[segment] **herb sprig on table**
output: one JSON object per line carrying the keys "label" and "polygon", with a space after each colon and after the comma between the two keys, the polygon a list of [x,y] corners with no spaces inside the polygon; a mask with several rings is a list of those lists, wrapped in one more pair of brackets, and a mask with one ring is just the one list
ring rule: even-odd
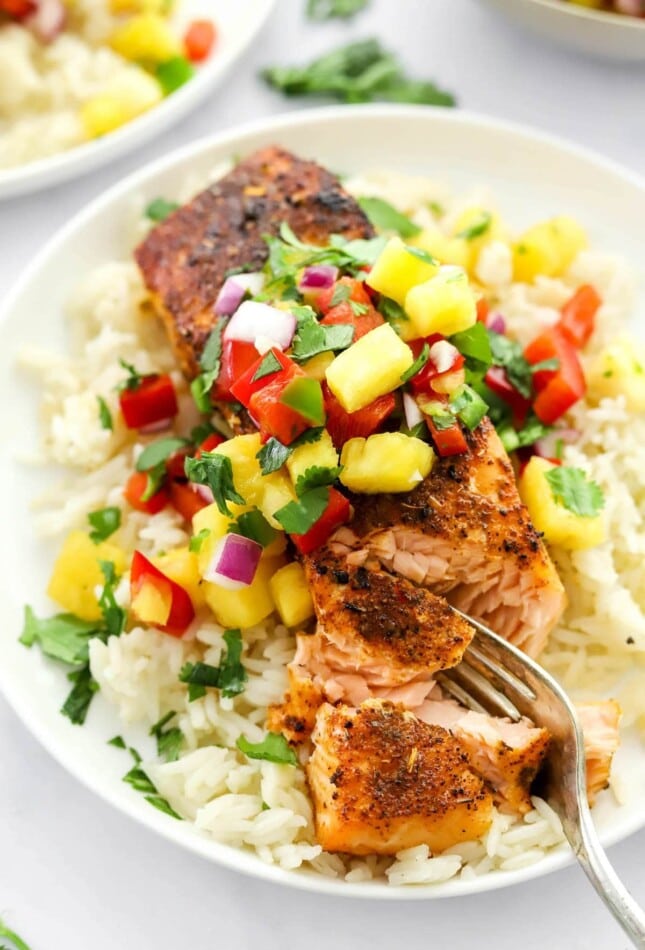
{"label": "herb sprig on table", "polygon": [[319,21],[328,20],[333,18],[346,19],[350,18],[368,6],[370,0],[307,0],[307,5],[306,9],[307,15],[310,19]]}
{"label": "herb sprig on table", "polygon": [[261,75],[268,84],[288,96],[329,96],[343,102],[358,103],[382,100],[396,102],[445,106],[454,106],[456,101],[453,95],[438,87],[433,81],[412,79],[406,76],[400,63],[396,56],[383,48],[377,39],[373,38],[348,44],[327,53],[304,66],[284,67],[277,66],[264,69]]}

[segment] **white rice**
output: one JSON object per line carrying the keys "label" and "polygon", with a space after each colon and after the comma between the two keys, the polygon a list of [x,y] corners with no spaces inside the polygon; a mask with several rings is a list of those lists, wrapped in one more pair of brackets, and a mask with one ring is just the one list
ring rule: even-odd
{"label": "white rice", "polygon": [[[223,645],[223,630],[208,617],[200,616],[182,641],[139,627],[106,643],[91,643],[91,670],[122,722],[152,724],[172,709],[185,739],[185,750],[176,762],[149,761],[143,764],[162,796],[203,834],[234,847],[253,850],[262,861],[290,869],[304,866],[319,873],[356,882],[385,878],[391,885],[437,883],[460,875],[463,879],[529,866],[565,840],[559,818],[543,800],[533,797],[533,809],[521,819],[496,812],[490,830],[480,841],[462,843],[435,857],[425,845],[398,853],[395,858],[355,858],[323,853],[315,838],[311,805],[302,768],[245,759],[234,746],[241,733],[253,742],[263,738],[267,704],[281,700],[286,686],[286,666],[295,651],[291,633],[272,621],[244,632],[244,664],[250,676],[244,693],[228,700],[214,691],[191,703],[177,675],[185,661],[199,659],[217,665]],[[551,637],[544,660],[575,696],[589,697],[612,692],[623,705],[626,725],[645,725],[645,697],[628,676],[645,658],[645,590],[640,583],[645,542],[645,419],[628,413],[620,398],[593,405],[585,400],[571,412],[571,424],[581,431],[580,441],[566,449],[566,463],[580,465],[603,487],[607,500],[608,540],[593,550],[574,553],[552,550],[570,597],[569,609]],[[95,396],[106,396],[118,421],[113,387],[120,374],[117,355],[132,361],[142,370],[170,370],[175,362],[157,323],[139,309],[145,293],[132,262],[106,264],[85,277],[69,307],[75,355],[62,357],[31,350],[22,358],[44,381],[43,419],[47,460],[69,464],[77,470],[40,502],[39,527],[50,536],[83,525],[87,511],[105,504],[120,504],[122,486],[142,445],[117,422],[113,434],[99,428]],[[539,279],[534,286],[510,284],[508,249],[493,245],[476,265],[480,281],[488,277],[511,329],[523,341],[556,320],[558,309],[574,287],[590,278],[604,296],[596,346],[613,336],[628,320],[633,281],[619,260],[591,251],[582,253],[562,280]],[[428,202],[441,202],[443,224],[466,202],[452,202],[445,189],[423,180],[383,175],[349,183],[355,191],[382,195],[423,222],[430,214]],[[126,511],[117,541],[129,551],[137,546],[149,554],[188,542],[181,519],[167,510],[153,517]],[[185,429],[192,412],[182,379],[174,373],[183,408],[177,429]],[[118,596],[128,596],[123,583]]]}

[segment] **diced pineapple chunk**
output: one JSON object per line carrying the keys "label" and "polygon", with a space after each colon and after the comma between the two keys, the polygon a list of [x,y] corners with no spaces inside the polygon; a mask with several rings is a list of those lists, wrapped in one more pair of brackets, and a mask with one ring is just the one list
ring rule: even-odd
{"label": "diced pineapple chunk", "polygon": [[519,480],[519,489],[521,497],[537,530],[543,532],[547,542],[567,549],[574,550],[589,548],[599,544],[605,539],[605,523],[602,514],[592,517],[583,517],[570,511],[555,499],[545,474],[555,466],[546,459],[534,455],[525,468]]}
{"label": "diced pineapple chunk", "polygon": [[173,4],[169,3],[168,0],[109,0],[109,4],[110,12],[116,15],[128,13],[150,13],[165,14],[169,13]]}
{"label": "diced pineapple chunk", "polygon": [[468,328],[476,322],[476,297],[469,283],[466,273],[460,268],[449,266],[443,266],[435,277],[411,290],[406,299],[405,308],[420,337],[436,333],[440,333],[448,336]]}
{"label": "diced pineapple chunk", "polygon": [[587,373],[590,398],[615,397],[621,395],[625,397],[627,408],[633,412],[645,412],[645,354],[642,347],[638,347],[633,340],[618,338],[604,349],[593,361]]}
{"label": "diced pineapple chunk", "polygon": [[438,269],[437,265],[424,261],[415,255],[403,242],[399,237],[392,237],[385,246],[375,262],[366,279],[368,285],[403,306],[408,292],[412,287],[429,279]]}
{"label": "diced pineapple chunk", "polygon": [[295,561],[279,569],[271,578],[270,587],[275,606],[282,621],[287,627],[297,627],[314,615],[313,603],[304,571],[301,565]]}
{"label": "diced pineapple chunk", "polygon": [[143,13],[134,16],[116,30],[109,41],[114,50],[128,60],[139,62],[162,63],[182,54],[181,44],[167,18],[155,13]]}
{"label": "diced pineapple chunk", "polygon": [[467,241],[461,238],[449,237],[438,228],[426,228],[410,240],[411,244],[426,251],[442,263],[456,265],[468,270],[471,266],[472,258],[471,249]]}
{"label": "diced pineapple chunk", "polygon": [[127,75],[117,77],[106,85],[102,92],[89,99],[80,108],[80,119],[87,136],[94,138],[110,133],[161,102],[163,95],[161,87],[156,79],[137,67],[133,66],[128,69]]}
{"label": "diced pineapple chunk", "polygon": [[273,528],[282,531],[281,525],[274,517],[275,512],[297,498],[289,477],[282,471],[277,471],[262,477],[263,494],[258,506],[266,519]]}
{"label": "diced pineapple chunk", "polygon": [[198,554],[189,550],[188,546],[183,546],[168,551],[151,560],[166,576],[186,590],[196,608],[205,605],[202,581],[199,568]]}
{"label": "diced pineapple chunk", "polygon": [[422,440],[399,433],[381,433],[365,438],[353,438],[344,444],[341,455],[342,472],[339,480],[350,490],[361,493],[406,492],[411,490],[429,474],[433,466],[435,456],[432,448]]}
{"label": "diced pineapple chunk", "polygon": [[333,468],[338,465],[338,455],[328,431],[324,429],[320,438],[316,443],[307,443],[297,447],[288,459],[286,464],[294,487],[298,478],[305,473],[307,469],[314,467]]}
{"label": "diced pineapple chunk", "polygon": [[162,626],[167,623],[172,605],[172,593],[169,587],[165,585],[167,589],[163,590],[149,580],[144,580],[140,588],[132,600],[130,606],[132,612],[140,623]]}
{"label": "diced pineapple chunk", "polygon": [[354,412],[368,405],[380,396],[392,391],[401,385],[401,376],[413,363],[412,351],[400,338],[389,324],[383,324],[368,333],[336,357],[326,372],[327,382],[332,392],[347,412]]}
{"label": "diced pineapple chunk", "polygon": [[538,224],[529,229],[516,241],[513,251],[514,274],[515,280],[530,283],[539,275],[550,277],[558,277],[565,273],[581,250],[587,247],[588,243],[585,231],[575,220],[567,216],[559,216]]}
{"label": "diced pineapple chunk", "polygon": [[89,621],[98,620],[102,616],[94,589],[104,584],[104,578],[99,565],[99,561],[113,562],[116,575],[121,575],[125,569],[126,557],[122,549],[107,540],[95,545],[86,533],[76,529],[68,535],[55,562],[52,574],[47,589],[48,595],[66,610],[80,618]]}
{"label": "diced pineapple chunk", "polygon": [[334,358],[333,353],[327,351],[316,355],[305,363],[301,367],[307,376],[320,382],[324,381],[326,371]]}
{"label": "diced pineapple chunk", "polygon": [[205,582],[204,585],[206,601],[217,621],[225,627],[243,629],[256,625],[269,616],[275,610],[270,587],[270,579],[277,570],[284,565],[284,558],[262,560],[258,567],[252,584],[244,588],[231,591],[213,583]]}
{"label": "diced pineapple chunk", "polygon": [[245,500],[248,504],[260,507],[263,493],[263,478],[259,462],[256,457],[261,448],[261,440],[258,432],[253,434],[237,436],[219,445],[214,451],[231,459],[234,485],[236,490]]}

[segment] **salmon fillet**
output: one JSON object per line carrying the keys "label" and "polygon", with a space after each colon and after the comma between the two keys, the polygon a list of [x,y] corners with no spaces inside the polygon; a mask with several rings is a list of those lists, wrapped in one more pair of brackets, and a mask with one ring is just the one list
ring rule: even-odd
{"label": "salmon fillet", "polygon": [[587,793],[590,805],[594,802],[597,793],[608,786],[612,760],[620,742],[619,727],[621,712],[619,704],[613,700],[593,702],[576,703],[576,708],[583,731],[587,773]]}
{"label": "salmon fillet", "polygon": [[532,656],[538,655],[565,605],[564,590],[554,566],[519,497],[510,461],[490,421],[485,418],[477,429],[468,435],[469,453],[437,460],[430,475],[409,494],[353,495],[351,501],[355,512],[353,521],[335,534],[329,546],[353,565],[376,563],[440,594],[444,594],[453,605],[485,623]]}
{"label": "salmon fillet", "polygon": [[[321,689],[314,682],[307,669],[301,666],[297,659],[287,667],[289,686],[282,703],[269,705],[267,717],[267,729],[273,732],[282,733],[291,745],[298,746],[308,741],[314,728],[318,709],[325,702],[325,697]],[[299,641],[303,635],[298,636]]]}
{"label": "salmon fillet", "polygon": [[434,854],[462,841],[476,839],[485,833],[492,820],[492,798],[481,779],[470,770],[459,742],[444,729],[423,723],[413,714],[389,703],[370,700],[359,707],[323,705],[318,712],[313,736],[314,751],[305,769],[314,803],[317,841],[328,851],[355,854],[394,854],[400,850],[426,843]]}
{"label": "salmon fillet", "polygon": [[548,752],[549,734],[547,730],[536,726],[525,717],[517,722],[468,710],[452,700],[442,698],[439,690],[439,697],[432,696],[415,711],[422,721],[441,726],[458,738],[472,767],[487,783],[493,791],[495,802],[502,812],[523,814],[531,810],[530,788]]}
{"label": "salmon fillet", "polygon": [[314,162],[305,161],[276,146],[269,146],[256,152],[235,166],[233,170],[156,226],[135,251],[135,257],[156,311],[164,322],[181,368],[189,379],[198,375],[201,352],[216,322],[213,305],[228,272],[234,268],[256,271],[262,268],[269,255],[263,235],[276,235],[285,221],[302,241],[317,245],[327,244],[330,234],[339,234],[349,239],[374,237],[373,228],[356,202],[341,186],[337,178]]}

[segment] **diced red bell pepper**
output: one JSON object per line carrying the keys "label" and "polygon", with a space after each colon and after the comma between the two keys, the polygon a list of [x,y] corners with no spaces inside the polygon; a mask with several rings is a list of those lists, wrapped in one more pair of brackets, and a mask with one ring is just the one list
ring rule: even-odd
{"label": "diced red bell pepper", "polygon": [[[466,359],[460,352],[451,367],[442,373],[438,373],[435,364],[429,359],[419,372],[409,380],[412,391],[416,394],[434,395],[433,383],[446,377],[463,367]],[[428,337],[410,341],[408,345],[412,351],[415,359],[419,356],[426,342],[430,348],[434,343],[446,338],[439,334],[434,334]]]}
{"label": "diced red bell pepper", "polygon": [[191,457],[193,453],[191,447],[187,446],[178,450],[169,457],[166,462],[166,469],[170,479],[185,479],[185,461],[187,457]]}
{"label": "diced red bell pepper", "polygon": [[18,19],[24,18],[35,12],[37,8],[37,4],[32,0],[0,0],[0,11]]}
{"label": "diced red bell pepper", "polygon": [[142,497],[145,493],[148,482],[148,476],[146,472],[141,472],[135,471],[129,478],[124,488],[123,495],[130,505],[136,510],[149,514],[156,514],[164,508],[169,500],[168,494],[165,488],[161,488],[148,499],[144,501]]}
{"label": "diced red bell pepper", "polygon": [[234,399],[249,409],[252,396],[275,380],[280,379],[286,383],[296,371],[301,372],[294,362],[277,348],[272,348],[270,351],[281,366],[281,370],[266,375],[256,380],[253,379],[266,355],[258,357],[229,388]]}
{"label": "diced red bell pepper", "polygon": [[367,312],[357,315],[353,311],[349,302],[345,301],[329,310],[320,322],[323,325],[349,325],[354,327],[353,343],[370,331],[383,324],[385,320],[377,310],[371,306]]}
{"label": "diced red bell pepper", "polygon": [[259,354],[254,345],[248,342],[235,340],[225,340],[222,349],[221,368],[220,373],[211,391],[212,398],[221,401],[234,401],[235,397],[231,394],[231,388],[247,371],[252,365],[258,362]]}
{"label": "diced red bell pepper", "polygon": [[494,366],[489,368],[484,378],[484,382],[488,388],[510,406],[513,412],[513,422],[516,427],[521,427],[526,419],[531,405],[530,400],[522,395],[509,381],[505,370],[501,367]]}
{"label": "diced red bell pepper", "polygon": [[196,452],[196,457],[198,458],[205,452],[212,452],[220,445],[226,441],[223,436],[218,433],[210,433],[200,444]]}
{"label": "diced red bell pepper", "polygon": [[166,374],[152,374],[143,377],[135,389],[123,388],[119,394],[119,400],[121,409],[126,426],[131,429],[141,429],[163,420],[172,418],[178,413],[178,407],[174,385],[170,376]]}
{"label": "diced red bell pepper", "polygon": [[289,445],[307,429],[312,427],[312,421],[306,418],[296,410],[282,403],[280,398],[291,381],[296,378],[308,378],[300,369],[283,378],[281,373],[271,382],[253,395],[250,400],[249,411],[254,420],[258,423],[262,438],[273,436],[285,445]]}
{"label": "diced red bell pepper", "polygon": [[201,62],[208,58],[216,39],[216,29],[214,23],[210,20],[195,20],[190,23],[184,37],[184,46],[187,58],[192,62]]}
{"label": "diced red bell pepper", "polygon": [[340,451],[344,443],[350,439],[356,437],[366,438],[377,431],[383,423],[392,413],[396,406],[396,401],[393,393],[383,395],[364,408],[352,413],[346,411],[324,383],[323,392],[327,416],[326,427],[336,449]]}
{"label": "diced red bell pepper", "polygon": [[349,299],[359,304],[371,307],[372,301],[365,284],[357,279],[345,276],[338,281],[331,287],[318,291],[316,295],[316,305],[320,313],[325,315],[337,307],[332,307],[332,300],[339,285],[344,287],[348,287],[350,291],[349,297],[347,301],[343,301],[348,307],[353,315],[349,303]]}
{"label": "diced red bell pepper", "polygon": [[587,343],[594,331],[596,314],[602,303],[602,299],[592,285],[587,284],[581,286],[561,308],[561,318],[557,326],[572,345],[580,349]]}
{"label": "diced red bell pepper", "polygon": [[533,365],[548,359],[556,359],[560,362],[558,368],[553,370],[540,370],[533,375],[534,388],[538,394],[534,402],[534,410],[538,418],[545,424],[552,424],[583,396],[586,390],[586,385],[581,365],[576,350],[565,336],[558,328],[554,327],[544,332],[528,345],[524,354],[528,362]]}
{"label": "diced red bell pepper", "polygon": [[476,320],[486,325],[490,310],[488,302],[485,297],[480,297],[476,303]]}
{"label": "diced red bell pepper", "polygon": [[293,534],[289,536],[300,553],[307,554],[324,544],[337,527],[347,522],[350,517],[350,505],[348,499],[340,492],[332,486],[329,493],[329,499],[326,509],[318,520],[305,534]]}
{"label": "diced red bell pepper", "polygon": [[430,416],[424,416],[438,454],[442,457],[447,457],[468,452],[468,445],[458,422],[456,422],[448,428],[440,429],[434,425]]}
{"label": "diced red bell pepper", "polygon": [[194,515],[208,505],[208,502],[197,493],[187,482],[172,480],[169,486],[169,490],[170,502],[177,512],[189,523],[191,523]]}
{"label": "diced red bell pepper", "polygon": [[149,623],[174,636],[182,636],[194,618],[195,612],[191,599],[186,590],[164,574],[139,551],[135,551],[133,556],[130,575],[131,610],[142,622]]}

